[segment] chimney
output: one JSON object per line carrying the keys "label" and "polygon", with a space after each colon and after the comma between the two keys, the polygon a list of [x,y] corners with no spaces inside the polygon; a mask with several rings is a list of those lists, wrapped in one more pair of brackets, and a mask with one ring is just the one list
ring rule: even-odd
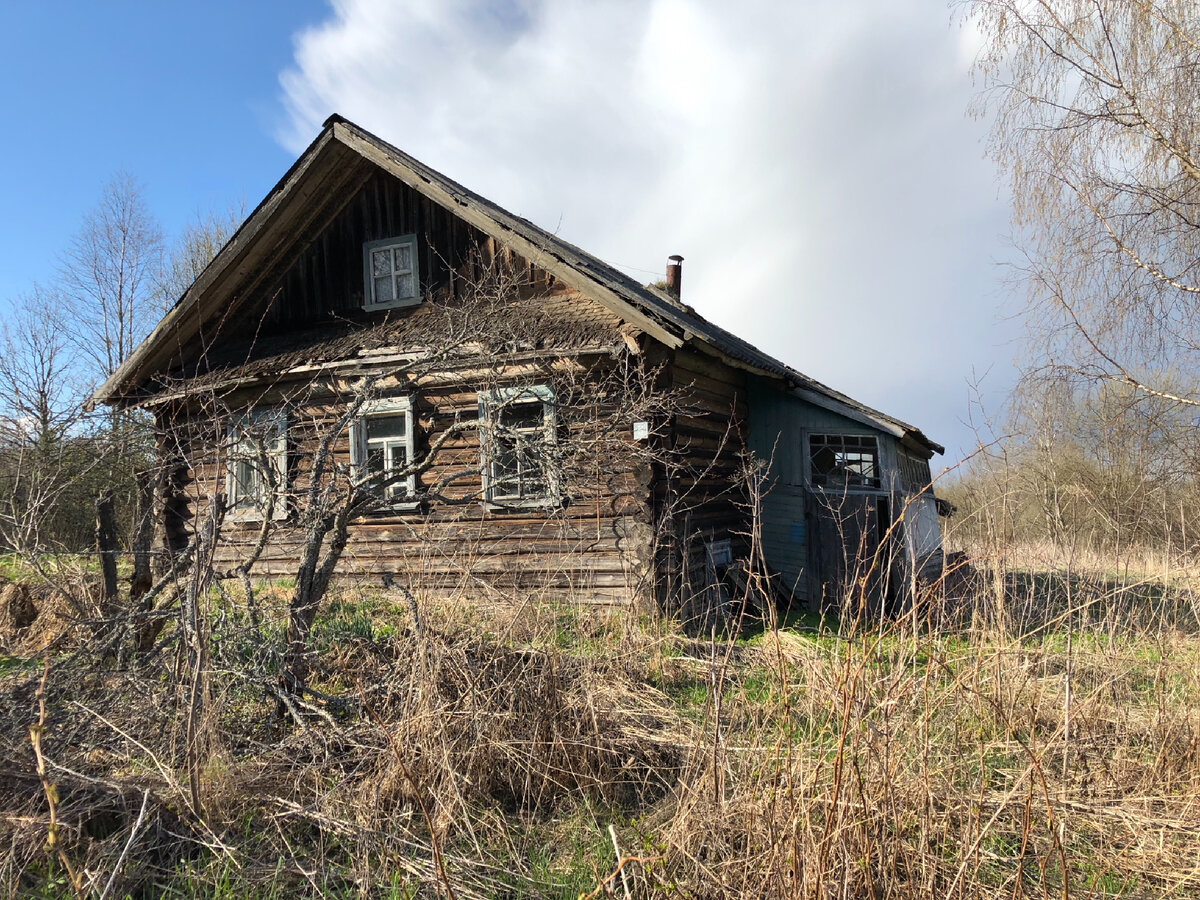
{"label": "chimney", "polygon": [[680,299],[681,293],[681,288],[682,266],[683,257],[677,254],[669,256],[666,273],[667,292],[677,299]]}

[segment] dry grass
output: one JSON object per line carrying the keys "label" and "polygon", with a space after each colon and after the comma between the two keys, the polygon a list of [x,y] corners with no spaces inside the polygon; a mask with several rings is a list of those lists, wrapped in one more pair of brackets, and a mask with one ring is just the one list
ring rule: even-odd
{"label": "dry grass", "polygon": [[[437,896],[652,895],[703,897],[1200,897],[1200,642],[1184,588],[1114,593],[1107,576],[1056,573],[1036,578],[977,576],[978,595],[959,601],[955,629],[930,629],[930,608],[886,622],[793,620],[781,630],[691,640],[674,625],[526,602],[507,613],[427,602],[421,631],[385,596],[358,593],[330,609],[317,636],[319,683],[303,728],[282,719],[268,690],[277,628],[268,620],[261,643],[250,639],[237,609],[213,600],[210,674],[198,810],[192,806],[184,765],[182,708],[170,646],[147,663],[119,669],[64,657],[49,672],[46,748],[64,849],[88,896],[100,896],[127,842],[130,847],[109,896]],[[71,896],[57,862],[45,850],[49,802],[36,777],[25,724],[33,718],[39,669],[10,659],[0,695],[3,881],[11,895]],[[143,825],[129,842],[145,789],[150,791]]]}

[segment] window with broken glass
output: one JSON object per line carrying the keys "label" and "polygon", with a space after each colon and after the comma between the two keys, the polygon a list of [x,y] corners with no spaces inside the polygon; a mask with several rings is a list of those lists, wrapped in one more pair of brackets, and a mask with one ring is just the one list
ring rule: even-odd
{"label": "window with broken glass", "polygon": [[552,390],[547,386],[501,389],[480,395],[481,417],[484,429],[482,445],[483,451],[484,494],[487,501],[501,505],[532,505],[556,502],[558,492],[553,466],[553,453],[556,442],[555,413]]}
{"label": "window with broken glass", "polygon": [[872,490],[879,490],[881,485],[877,440],[872,435],[810,434],[809,440],[810,479],[813,486],[822,488]]}
{"label": "window with broken glass", "polygon": [[370,485],[377,485],[382,497],[393,504],[415,497],[416,474],[401,475],[413,459],[413,425],[411,400],[406,397],[369,402],[351,425],[351,442],[352,464],[357,478],[371,476]]}
{"label": "window with broken glass", "polygon": [[252,410],[238,417],[229,427],[228,439],[230,448],[226,476],[226,490],[230,510],[242,517],[262,516],[271,505],[270,500],[273,489],[275,502],[272,514],[276,518],[286,517],[286,505],[282,497],[286,486],[286,414],[281,410]]}
{"label": "window with broken glass", "polygon": [[365,282],[364,289],[364,308],[369,309],[382,309],[410,305],[421,302],[417,260],[417,244],[415,234],[402,237],[370,242],[364,246]]}

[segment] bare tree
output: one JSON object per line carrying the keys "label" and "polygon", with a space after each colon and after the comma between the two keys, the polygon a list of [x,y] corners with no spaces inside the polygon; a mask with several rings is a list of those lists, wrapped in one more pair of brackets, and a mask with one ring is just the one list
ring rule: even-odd
{"label": "bare tree", "polygon": [[72,359],[61,297],[54,291],[36,285],[30,292],[16,301],[12,315],[0,325],[0,417],[8,421],[13,432],[24,440],[44,447],[52,443],[79,419],[82,394]]}
{"label": "bare tree", "polygon": [[165,314],[191,285],[238,229],[245,217],[245,204],[238,204],[221,213],[211,211],[202,215],[198,214],[184,229],[168,249],[164,263],[157,274],[155,289],[159,306],[158,313]]}
{"label": "bare tree", "polygon": [[994,115],[990,154],[1009,174],[1014,200],[1014,223],[1028,261],[1023,274],[1030,290],[1030,320],[1038,340],[1039,361],[1052,370],[1089,380],[1119,381],[1144,394],[1192,406],[1200,404],[1194,373],[1200,369],[1200,69],[1200,8],[1177,0],[968,0],[962,4],[987,41],[975,67],[986,87],[978,111]]}
{"label": "bare tree", "polygon": [[12,314],[0,327],[0,546],[35,553],[52,545],[77,547],[90,532],[93,491],[100,486],[100,459],[105,449],[94,444],[80,425],[82,414],[83,385],[76,367],[60,296],[54,291],[36,286],[16,302]]}
{"label": "bare tree", "polygon": [[72,313],[74,325],[71,333],[82,355],[91,363],[92,375],[100,381],[113,374],[159,318],[153,302],[156,276],[161,263],[163,242],[160,228],[148,210],[138,182],[131,176],[122,172],[103,188],[98,205],[86,215],[80,230],[71,241],[61,262],[60,281]]}

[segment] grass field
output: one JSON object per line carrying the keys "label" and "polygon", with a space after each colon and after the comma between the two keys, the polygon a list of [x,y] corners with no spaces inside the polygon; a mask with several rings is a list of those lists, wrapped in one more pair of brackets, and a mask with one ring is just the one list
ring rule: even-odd
{"label": "grass field", "polygon": [[[48,779],[40,782],[26,726],[36,720],[41,664],[12,653],[0,661],[0,767],[5,848],[0,878],[9,896],[70,897],[73,877],[87,896],[140,897],[686,896],[691,897],[1200,897],[1200,647],[1189,580],[1015,564],[1005,571],[975,573],[972,596],[884,621],[789,616],[777,630],[754,625],[690,637],[675,623],[527,602],[506,612],[476,610],[466,603],[423,603],[423,629],[416,630],[403,606],[378,593],[350,589],[319,619],[317,674],[302,728],[287,722],[269,690],[282,647],[281,590],[260,589],[261,633],[249,630],[243,597],[209,597],[204,704],[188,753],[188,698],[171,643],[135,665],[60,654],[50,664],[42,745]],[[46,848],[53,804],[58,846]]]}

